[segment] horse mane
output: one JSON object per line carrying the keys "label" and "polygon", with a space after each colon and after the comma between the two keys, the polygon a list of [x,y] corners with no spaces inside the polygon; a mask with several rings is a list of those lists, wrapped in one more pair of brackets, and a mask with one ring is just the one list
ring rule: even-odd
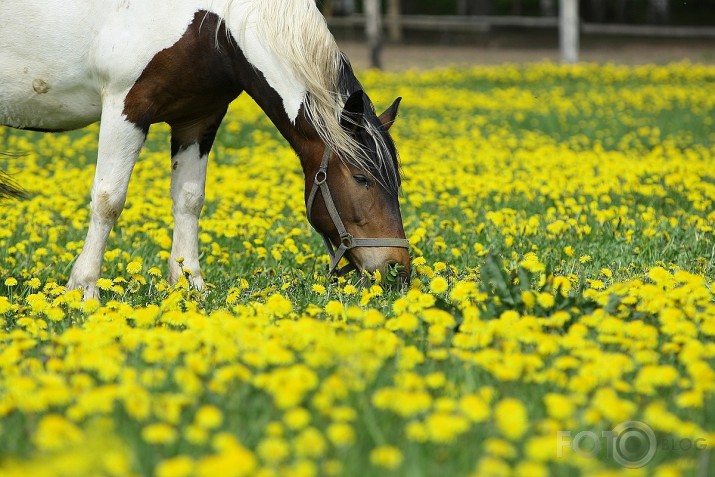
{"label": "horse mane", "polygon": [[[320,137],[345,162],[370,173],[390,192],[396,194],[400,184],[400,179],[396,151],[391,139],[375,116],[371,103],[367,99],[370,109],[361,125],[367,134],[362,134],[358,141],[341,125],[341,114],[346,101],[350,94],[363,88],[354,75],[349,62],[339,49],[327,26],[325,19],[317,7],[314,0],[257,0],[252,2],[250,7],[257,21],[255,27],[266,46],[285,62],[305,86],[307,93],[303,106],[306,117],[311,121]],[[228,13],[234,0],[229,0],[227,6]]]}

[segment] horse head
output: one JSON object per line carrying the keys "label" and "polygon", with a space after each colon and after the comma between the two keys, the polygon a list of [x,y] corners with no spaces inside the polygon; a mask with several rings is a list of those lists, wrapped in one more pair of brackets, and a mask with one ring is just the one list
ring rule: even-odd
{"label": "horse head", "polygon": [[[401,97],[397,99],[385,112],[377,116],[371,101],[360,88],[351,94],[346,101],[340,118],[340,125],[359,154],[345,157],[328,145],[314,152],[306,171],[306,206],[310,223],[323,237],[332,259],[331,270],[343,273],[355,269],[365,272],[379,271],[385,276],[391,268],[397,272],[398,282],[403,283],[409,280],[410,272],[409,244],[406,239],[399,204],[398,192],[400,180],[397,152],[388,131],[396,118]],[[351,264],[337,271],[338,263],[344,256]]]}

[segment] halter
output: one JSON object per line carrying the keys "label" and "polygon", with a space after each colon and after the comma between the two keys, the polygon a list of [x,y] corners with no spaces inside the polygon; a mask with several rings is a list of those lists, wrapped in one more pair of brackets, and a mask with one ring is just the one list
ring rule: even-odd
{"label": "halter", "polygon": [[338,270],[338,264],[348,250],[360,247],[396,247],[409,249],[409,243],[408,239],[390,238],[354,238],[346,229],[335,205],[327,183],[327,170],[331,149],[326,146],[319,169],[316,174],[314,182],[306,204],[308,221],[311,222],[312,208],[316,195],[320,191],[329,214],[339,234],[340,244],[336,249],[326,234],[320,233],[331,258],[330,273],[338,272],[341,276],[357,268],[352,264],[347,265]]}

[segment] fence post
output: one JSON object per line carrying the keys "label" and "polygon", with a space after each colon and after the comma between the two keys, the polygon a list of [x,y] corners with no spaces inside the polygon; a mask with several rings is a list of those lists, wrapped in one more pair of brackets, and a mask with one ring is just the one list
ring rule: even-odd
{"label": "fence post", "polygon": [[381,21],[380,0],[364,0],[364,7],[366,18],[366,33],[370,54],[370,63],[372,68],[381,68]]}
{"label": "fence post", "polygon": [[403,37],[402,27],[400,23],[401,9],[401,4],[400,0],[389,0],[387,8],[387,17],[389,21],[388,25],[389,37],[390,41],[397,43],[401,42]]}
{"label": "fence post", "polygon": [[566,63],[575,63],[578,61],[579,47],[579,25],[578,0],[560,0],[559,23],[560,48],[562,61]]}

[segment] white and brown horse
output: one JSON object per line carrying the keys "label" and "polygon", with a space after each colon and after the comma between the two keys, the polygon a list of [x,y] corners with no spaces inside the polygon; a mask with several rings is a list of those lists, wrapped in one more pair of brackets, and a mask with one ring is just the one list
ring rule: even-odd
{"label": "white and brown horse", "polygon": [[[151,124],[165,122],[171,126],[171,194],[173,201],[174,231],[168,278],[176,282],[181,272],[175,260],[182,256],[194,286],[202,288],[198,247],[198,220],[203,204],[208,154],[229,103],[244,91],[256,101],[299,156],[305,176],[305,196],[309,220],[325,240],[335,268],[343,255],[359,270],[375,271],[397,263],[409,274],[409,254],[398,203],[399,174],[395,148],[388,131],[397,114],[399,99],[379,117],[337,46],[313,0],[22,0],[0,2],[0,124],[17,128],[52,132],[78,129],[101,119],[96,172],[91,192],[91,220],[83,249],[72,270],[67,287],[84,289],[85,298],[98,296],[96,285],[108,236],[124,207],[130,176]],[[18,191],[0,176],[0,194],[11,195]]]}

